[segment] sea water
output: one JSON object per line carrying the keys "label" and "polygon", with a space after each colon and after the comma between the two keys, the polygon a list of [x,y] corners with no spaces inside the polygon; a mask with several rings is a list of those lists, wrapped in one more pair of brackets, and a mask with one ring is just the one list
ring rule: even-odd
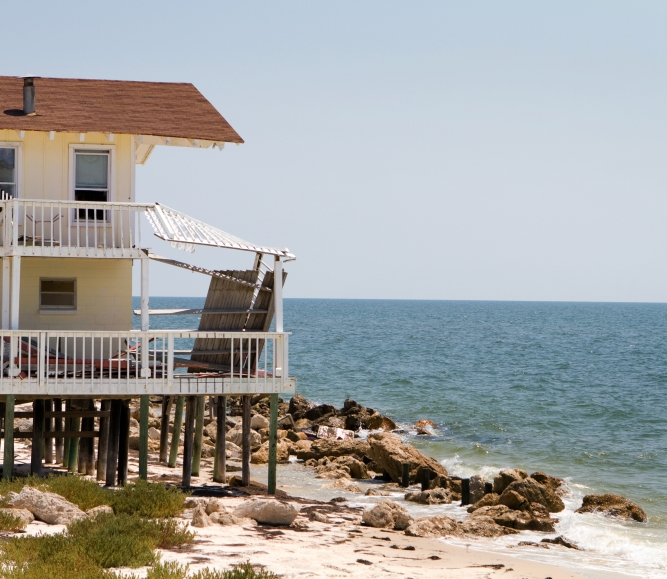
{"label": "sea water", "polygon": [[[436,423],[435,436],[404,435],[404,439],[440,461],[454,475],[484,474],[489,481],[499,469],[513,467],[565,477],[571,492],[565,500],[567,509],[558,515],[557,533],[579,544],[585,551],[546,550],[527,547],[507,549],[521,540],[531,540],[531,535],[473,542],[481,548],[570,566],[590,578],[605,570],[650,579],[667,576],[667,304],[647,304],[351,300],[286,299],[285,304],[285,330],[290,331],[290,373],[298,378],[298,391],[310,400],[341,405],[348,396],[389,416],[407,429],[417,419],[428,418]],[[618,493],[638,503],[650,517],[649,523],[621,522],[598,515],[574,514],[584,494]],[[304,483],[299,464],[283,469],[282,481],[290,490],[324,498],[341,494],[314,482]],[[151,317],[151,328],[197,328],[198,316]],[[203,298],[151,298],[151,308],[202,307]],[[412,507],[418,515],[443,512],[460,519],[466,512],[458,506]],[[376,499],[347,497],[361,503]]]}

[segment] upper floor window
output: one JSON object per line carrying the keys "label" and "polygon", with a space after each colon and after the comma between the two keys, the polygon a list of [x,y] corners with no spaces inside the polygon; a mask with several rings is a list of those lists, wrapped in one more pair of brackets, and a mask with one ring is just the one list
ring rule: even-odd
{"label": "upper floor window", "polygon": [[[110,202],[110,191],[109,180],[111,156],[109,151],[90,149],[76,149],[74,153],[75,174],[74,193],[74,201]],[[80,208],[77,217],[81,219],[96,219],[101,220],[105,219],[104,211]]]}
{"label": "upper floor window", "polygon": [[13,147],[0,147],[0,199],[6,199],[15,197],[17,185],[17,150]]}

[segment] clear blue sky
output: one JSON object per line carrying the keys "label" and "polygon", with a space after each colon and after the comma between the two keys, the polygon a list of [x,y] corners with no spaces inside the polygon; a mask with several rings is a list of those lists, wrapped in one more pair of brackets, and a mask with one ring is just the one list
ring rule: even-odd
{"label": "clear blue sky", "polygon": [[[228,146],[223,152],[159,148],[138,172],[138,200],[160,201],[252,241],[288,247],[300,257],[288,270],[287,297],[667,301],[667,194],[667,5],[663,2],[533,2],[303,1],[273,2],[16,2],[3,5],[3,74],[193,82],[245,139],[243,147]],[[208,279],[154,264],[150,292],[155,295],[204,295]],[[193,255],[170,252],[156,239],[153,249],[215,268],[250,264],[229,252],[199,250]]]}

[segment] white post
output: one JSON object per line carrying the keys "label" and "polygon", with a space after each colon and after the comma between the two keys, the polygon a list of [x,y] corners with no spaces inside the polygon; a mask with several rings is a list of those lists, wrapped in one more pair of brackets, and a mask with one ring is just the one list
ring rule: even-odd
{"label": "white post", "polygon": [[[145,256],[141,258],[141,331],[146,333],[149,329],[149,258]],[[152,375],[149,366],[149,339],[143,336],[141,347],[141,378],[148,378]]]}
{"label": "white post", "polygon": [[[280,333],[284,332],[283,325],[283,300],[282,296],[283,282],[283,277],[282,264],[280,257],[276,256],[274,263],[274,278],[273,295],[275,314],[275,332]],[[284,364],[284,352],[282,339],[278,338],[275,342],[275,352],[274,373],[275,377],[282,377]]]}
{"label": "white post", "polygon": [[10,329],[10,293],[11,271],[10,257],[3,257],[2,262],[2,329]]}
{"label": "white post", "polygon": [[10,326],[12,330],[19,330],[19,311],[20,289],[20,275],[21,257],[14,255],[12,259],[11,286],[10,315]]}

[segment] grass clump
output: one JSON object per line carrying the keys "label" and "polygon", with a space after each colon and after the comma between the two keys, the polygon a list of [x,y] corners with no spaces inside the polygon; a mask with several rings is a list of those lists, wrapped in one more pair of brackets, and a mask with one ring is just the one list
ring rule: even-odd
{"label": "grass clump", "polygon": [[148,518],[163,518],[176,516],[184,510],[184,505],[187,495],[175,487],[167,488],[158,483],[151,483],[141,480],[134,484],[129,484],[114,493],[111,505],[116,514],[128,514]]}
{"label": "grass clump", "polygon": [[182,566],[175,562],[158,563],[149,570],[145,579],[280,579],[274,573],[264,570],[255,570],[249,561],[248,562],[234,566],[231,570],[223,571],[207,569],[188,575],[188,566]]}
{"label": "grass clump", "polygon": [[9,513],[5,511],[0,511],[0,531],[18,532],[24,529],[27,525],[26,521]]}

